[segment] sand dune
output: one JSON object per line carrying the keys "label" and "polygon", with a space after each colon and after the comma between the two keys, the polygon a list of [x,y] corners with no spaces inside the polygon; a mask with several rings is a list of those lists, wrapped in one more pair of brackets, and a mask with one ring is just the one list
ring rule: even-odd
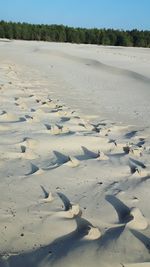
{"label": "sand dune", "polygon": [[149,66],[149,49],[103,47],[87,45],[60,44],[41,42],[31,42],[13,41],[8,43],[0,42],[0,71],[1,75],[0,84],[0,99],[1,103],[0,112],[0,204],[0,267],[46,267],[51,266],[58,267],[150,267],[150,209],[148,204],[150,175],[150,138],[149,117],[150,113],[149,104],[150,95],[149,88],[150,77]]}

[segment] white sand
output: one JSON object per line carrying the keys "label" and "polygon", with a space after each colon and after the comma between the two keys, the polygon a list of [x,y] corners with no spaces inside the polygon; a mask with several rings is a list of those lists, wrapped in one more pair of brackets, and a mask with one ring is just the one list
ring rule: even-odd
{"label": "white sand", "polygon": [[49,266],[60,267],[150,267],[150,216],[149,193],[150,171],[150,125],[149,121],[150,113],[150,49],[138,48],[123,48],[68,44],[62,44],[38,42],[13,41],[0,43],[0,180],[0,267],[45,267]]}

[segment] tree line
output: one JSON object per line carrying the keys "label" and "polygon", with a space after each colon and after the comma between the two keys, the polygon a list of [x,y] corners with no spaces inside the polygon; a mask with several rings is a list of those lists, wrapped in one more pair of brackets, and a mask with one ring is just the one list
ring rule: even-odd
{"label": "tree line", "polygon": [[81,28],[75,28],[62,25],[48,25],[38,24],[20,23],[0,21],[0,38],[16,39],[23,40],[36,40],[43,41],[62,42],[79,43],[92,44],[105,45],[122,46],[145,47],[150,47],[150,31],[146,30],[147,31],[140,31],[136,29],[124,31],[125,30],[103,29],[99,29],[95,28],[91,29]]}

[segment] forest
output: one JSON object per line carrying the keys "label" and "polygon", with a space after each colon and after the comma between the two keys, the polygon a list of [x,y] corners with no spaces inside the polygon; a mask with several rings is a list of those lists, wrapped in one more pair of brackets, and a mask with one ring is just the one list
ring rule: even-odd
{"label": "forest", "polygon": [[75,28],[62,25],[51,25],[35,24],[0,21],[0,38],[14,39],[23,40],[34,40],[54,42],[66,42],[75,43],[94,44],[103,45],[122,46],[145,47],[150,47],[150,31],[146,30],[144,31],[142,30],[140,31],[136,29],[130,30],[125,30],[103,29],[91,28],[93,29],[79,28]]}

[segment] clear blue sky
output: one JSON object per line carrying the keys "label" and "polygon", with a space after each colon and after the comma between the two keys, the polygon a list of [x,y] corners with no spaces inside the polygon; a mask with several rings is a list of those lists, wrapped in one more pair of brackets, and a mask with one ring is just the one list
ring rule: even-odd
{"label": "clear blue sky", "polygon": [[0,20],[27,22],[32,23],[55,24],[62,24],[72,26],[92,28],[93,27],[104,28],[131,29],[135,28],[140,29],[145,29],[150,30],[150,0],[0,0]]}

